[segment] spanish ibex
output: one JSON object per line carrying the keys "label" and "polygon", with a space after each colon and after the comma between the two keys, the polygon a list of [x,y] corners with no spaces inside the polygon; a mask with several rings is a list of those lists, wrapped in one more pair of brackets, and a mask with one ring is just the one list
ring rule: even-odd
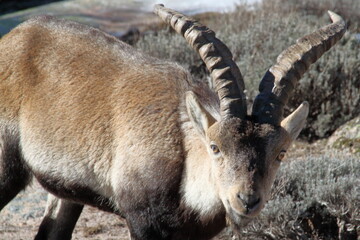
{"label": "spanish ibex", "polygon": [[130,230],[131,239],[209,239],[221,231],[228,222],[236,231],[261,211],[267,201],[274,178],[287,149],[300,132],[308,113],[308,103],[304,103],[290,115],[283,120],[283,110],[297,82],[311,64],[340,39],[346,30],[345,22],[335,13],[329,12],[333,23],[298,40],[296,44],[284,51],[263,78],[251,114],[247,115],[247,107],[242,76],[229,50],[215,35],[213,31],[191,19],[160,5],[155,5],[155,13],[182,35],[200,55],[210,72],[215,88],[215,94],[206,84],[196,83],[188,72],[177,64],[153,58],[139,52],[128,45],[98,30],[69,21],[59,20],[48,16],[36,17],[20,25],[0,40],[0,154],[1,158],[0,177],[0,210],[26,186],[33,175],[50,194],[44,218],[35,239],[70,239],[77,220],[85,203],[124,217]]}

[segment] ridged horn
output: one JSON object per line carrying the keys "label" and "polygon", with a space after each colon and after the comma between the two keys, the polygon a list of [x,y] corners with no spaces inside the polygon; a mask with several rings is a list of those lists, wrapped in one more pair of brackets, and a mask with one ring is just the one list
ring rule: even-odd
{"label": "ridged horn", "polygon": [[277,63],[268,70],[259,85],[259,93],[254,102],[252,114],[259,123],[269,123],[275,125],[279,125],[283,117],[283,110],[293,92],[294,88],[298,81],[307,70],[312,63],[316,62],[319,58],[342,38],[346,30],[346,24],[340,16],[330,11],[328,12],[333,23],[323,27],[320,29],[297,40],[297,43],[291,46],[280,54],[277,59]]}
{"label": "ridged horn", "polygon": [[231,53],[225,44],[215,37],[215,33],[207,27],[180,13],[164,7],[161,3],[154,6],[154,13],[158,15],[163,21],[171,26],[177,33],[181,34],[195,51],[197,51],[207,67],[215,84],[215,89],[220,100],[220,110],[221,118],[238,117],[244,119],[247,113],[246,106],[246,98],[244,92],[244,82],[239,69],[234,61]]}

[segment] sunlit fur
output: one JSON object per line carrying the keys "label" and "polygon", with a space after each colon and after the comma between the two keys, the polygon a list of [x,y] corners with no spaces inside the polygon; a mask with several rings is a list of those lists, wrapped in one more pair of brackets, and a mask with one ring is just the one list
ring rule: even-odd
{"label": "sunlit fur", "polygon": [[[69,238],[84,203],[126,217],[132,239],[210,239],[224,228],[228,218],[236,230],[249,219],[257,215],[265,204],[279,163],[276,158],[280,151],[287,149],[292,139],[296,138],[298,131],[291,131],[294,127],[294,120],[288,121],[284,127],[256,123],[250,118],[242,120],[235,118],[219,120],[219,102],[214,93],[204,85],[195,84],[188,72],[176,64],[159,60],[143,54],[103,32],[78,24],[49,17],[37,17],[22,24],[1,39],[0,46],[0,117],[1,127],[0,164],[0,196],[11,196],[7,198],[0,198],[0,208],[4,206],[21,190],[25,187],[32,174],[50,192],[62,200],[51,197],[37,239],[47,236]],[[261,200],[254,210],[248,211],[237,198],[239,193],[247,195],[257,194]],[[215,156],[209,147],[214,141],[219,147],[220,155]],[[18,173],[20,177],[5,181],[9,175]],[[294,117],[304,120],[307,113],[302,112]],[[186,102],[186,94],[189,90],[195,93]],[[75,211],[73,215],[66,213],[70,208]],[[284,129],[290,126],[290,136]],[[62,232],[56,230],[61,226]]]}

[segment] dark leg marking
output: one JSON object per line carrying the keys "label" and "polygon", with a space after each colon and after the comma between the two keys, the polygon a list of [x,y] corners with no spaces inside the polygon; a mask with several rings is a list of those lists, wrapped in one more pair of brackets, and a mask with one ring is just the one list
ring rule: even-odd
{"label": "dark leg marking", "polygon": [[62,199],[60,199],[48,193],[48,197],[47,206],[45,212],[44,217],[40,226],[37,234],[34,240],[70,240],[77,221],[83,209],[83,205]]}
{"label": "dark leg marking", "polygon": [[9,128],[5,126],[0,126],[0,210],[18,194],[22,190],[28,185],[31,179],[31,174],[28,168],[24,162],[22,158],[19,143],[19,135],[17,130]]}

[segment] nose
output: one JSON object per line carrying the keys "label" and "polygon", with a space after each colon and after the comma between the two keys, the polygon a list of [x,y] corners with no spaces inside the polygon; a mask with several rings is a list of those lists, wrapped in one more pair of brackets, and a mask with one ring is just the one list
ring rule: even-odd
{"label": "nose", "polygon": [[246,210],[246,213],[249,214],[255,210],[256,210],[259,205],[261,200],[259,196],[256,194],[247,195],[245,194],[239,193],[238,196],[239,201],[240,201]]}

